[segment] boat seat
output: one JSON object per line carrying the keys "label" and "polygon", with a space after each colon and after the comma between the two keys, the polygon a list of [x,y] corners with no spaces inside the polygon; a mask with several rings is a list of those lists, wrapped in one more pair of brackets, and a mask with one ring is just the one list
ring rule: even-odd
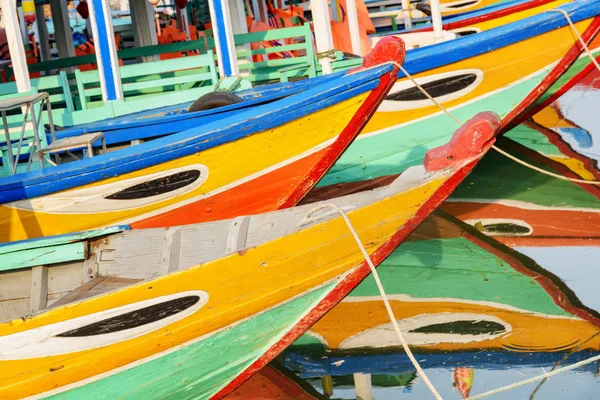
{"label": "boat seat", "polygon": [[78,287],[69,293],[62,297],[52,304],[49,308],[53,308],[77,301],[83,300],[131,285],[142,281],[142,279],[134,279],[114,277],[99,276]]}
{"label": "boat seat", "polygon": [[[93,132],[91,133],[84,134],[77,136],[69,137],[55,140],[41,151],[43,155],[57,154],[61,152],[65,152],[78,161],[79,158],[73,154],[70,150],[81,149],[87,150],[88,157],[94,157],[93,144],[101,140],[103,153],[107,153],[106,144],[104,136],[102,132]],[[60,158],[58,156],[56,161],[60,162]]]}

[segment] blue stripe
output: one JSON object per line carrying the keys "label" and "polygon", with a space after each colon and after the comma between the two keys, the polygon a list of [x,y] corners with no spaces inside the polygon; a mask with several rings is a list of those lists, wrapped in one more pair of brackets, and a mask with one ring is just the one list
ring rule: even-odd
{"label": "blue stripe", "polygon": [[56,139],[77,136],[84,133],[103,131],[107,144],[125,143],[133,140],[150,138],[179,132],[196,127],[202,126],[220,119],[228,117],[243,110],[280,99],[306,90],[315,85],[337,79],[346,72],[341,72],[334,74],[321,76],[308,80],[259,86],[259,87],[236,93],[244,102],[214,109],[191,113],[184,112],[188,108],[189,103],[159,109],[155,109],[111,119],[104,120],[56,132]]}
{"label": "blue stripe", "polygon": [[[458,22],[478,16],[487,14],[525,3],[527,3],[531,0],[516,0],[510,2],[499,4],[500,5],[494,4],[489,6],[447,16],[443,16],[442,19],[443,24]],[[411,29],[403,29],[396,31],[389,31],[379,32],[369,36],[386,36],[396,34],[411,33],[409,32],[419,31],[427,27],[432,27],[432,22],[425,22]],[[392,8],[386,8],[390,10],[395,9],[402,9],[397,7]],[[382,0],[375,0],[380,1]]]}
{"label": "blue stripe", "polygon": [[94,17],[96,22],[98,35],[99,36],[95,41],[95,46],[99,49],[101,62],[103,67],[100,73],[103,75],[105,84],[106,92],[108,101],[117,100],[116,84],[114,75],[112,62],[108,40],[114,40],[114,38],[108,36],[107,22],[105,19],[103,0],[91,0],[93,4],[94,14],[90,17]]}
{"label": "blue stripe", "polygon": [[[409,50],[404,66],[409,73],[413,74],[429,70],[450,64],[495,50],[566,26],[568,23],[563,14],[556,12],[544,12],[535,16],[483,32],[430,46]],[[563,9],[569,13],[570,17],[574,23],[600,15],[600,0],[578,0],[574,2],[565,4],[558,8]]]}
{"label": "blue stripe", "polygon": [[[413,367],[408,357],[400,350],[396,352],[391,352],[392,348],[386,348],[387,354],[376,354],[383,349],[362,349],[363,354],[351,354],[347,352],[340,354],[328,354],[324,357],[325,353],[320,350],[301,352],[302,346],[293,346],[283,354],[284,365],[289,368],[303,378],[322,376],[326,375],[331,376],[350,375],[357,372],[364,373],[394,375],[399,373],[412,371]],[[491,350],[485,349],[485,351],[433,352],[419,352],[415,353],[422,367],[427,368],[446,368],[450,365],[459,366],[465,366],[495,370],[505,370],[513,366],[533,366],[546,365],[551,366],[562,359],[568,354],[570,363],[586,359],[593,356],[598,355],[598,351],[564,352],[557,351],[551,352],[518,351],[514,352]]]}
{"label": "blue stripe", "polygon": [[229,118],[224,118],[201,127],[192,129],[136,146],[72,163],[4,178],[0,180],[0,203],[36,197],[84,185],[152,166],[189,155],[260,132],[267,130],[305,116],[375,88],[379,85],[381,76],[392,69],[388,64],[377,68],[342,77],[281,100],[237,113]]}
{"label": "blue stripe", "polygon": [[222,1],[228,1],[226,0],[213,0],[215,15],[217,20],[215,25],[217,29],[216,33],[219,39],[219,43],[223,65],[220,66],[223,72],[226,77],[232,76],[232,61],[230,55],[229,43],[227,40],[225,24],[225,18],[230,18],[224,12]]}

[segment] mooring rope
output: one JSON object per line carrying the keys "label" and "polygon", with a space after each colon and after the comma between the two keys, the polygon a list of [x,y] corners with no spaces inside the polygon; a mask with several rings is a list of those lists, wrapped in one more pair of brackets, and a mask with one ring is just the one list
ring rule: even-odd
{"label": "mooring rope", "polygon": [[[527,384],[546,379],[550,377],[594,362],[600,360],[600,355],[581,361],[519,382],[476,395],[468,397],[468,400],[473,400],[483,398],[519,387]],[[493,145],[492,148],[499,153],[516,162],[526,167],[546,175],[560,179],[578,183],[600,185],[600,181],[596,181],[570,178],[547,171],[521,160],[516,157]],[[394,62],[390,62],[402,71],[421,92],[446,114],[458,124],[462,126],[462,122],[443,106],[434,98],[399,64]],[[567,12],[563,10],[556,9],[551,11],[560,12],[564,15],[593,64],[594,64],[599,71],[600,67],[576,29]],[[384,303],[387,299],[384,296]],[[438,393],[434,391],[434,396]],[[430,390],[432,389],[433,385],[431,385]],[[376,281],[379,282],[377,276]],[[394,324],[395,328],[398,325]]]}
{"label": "mooring rope", "polygon": [[598,355],[575,363],[568,366],[562,367],[538,376],[534,377],[499,388],[486,392],[468,397],[467,400],[473,400],[482,398],[486,397],[509,390],[547,378],[551,377],[560,373],[569,371],[591,363],[600,360],[600,355]]}
{"label": "mooring rope", "polygon": [[314,221],[324,216],[307,217],[318,211],[326,209],[330,209],[339,214],[344,220],[353,237],[362,253],[362,254],[370,269],[375,281],[391,322],[404,350],[415,368],[429,389],[437,400],[443,400],[442,398],[425,373],[411,351],[404,337],[398,324],[378,274],[376,269],[368,253],[346,213],[336,205],[331,203],[326,203],[311,210],[307,215],[298,225],[302,225],[308,222]]}
{"label": "mooring rope", "polygon": [[[492,144],[492,149],[512,160],[526,167],[548,176],[550,176],[559,179],[577,183],[593,185],[600,185],[600,181],[572,178],[561,175],[545,170],[520,159]],[[426,91],[400,64],[393,62],[389,62],[399,68],[419,90],[439,108],[459,125],[462,126],[463,123],[457,118]]]}
{"label": "mooring rope", "polygon": [[552,9],[546,11],[553,12],[558,12],[563,14],[567,21],[577,38],[580,43],[585,50],[586,55],[590,58],[591,61],[600,72],[600,66],[596,60],[593,56],[589,48],[584,41],[570,18],[569,14],[565,10],[559,9]]}

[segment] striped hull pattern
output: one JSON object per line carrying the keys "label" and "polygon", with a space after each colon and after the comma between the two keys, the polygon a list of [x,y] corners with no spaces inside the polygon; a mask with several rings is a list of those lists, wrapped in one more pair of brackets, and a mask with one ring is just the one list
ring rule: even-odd
{"label": "striped hull pattern", "polygon": [[[439,87],[432,89],[438,92],[437,100],[461,121],[466,121],[478,112],[490,110],[501,116],[507,129],[516,121],[521,121],[539,111],[538,103],[544,102],[575,84],[575,78],[590,65],[590,60],[581,54],[581,49],[568,25],[473,57],[415,74],[415,78],[423,84],[438,80]],[[404,77],[398,81],[361,134],[317,186],[326,186],[341,183],[367,180],[383,176],[401,173],[408,166],[418,164],[427,150],[444,142],[450,137],[456,124],[428,100],[405,91],[411,86]],[[596,56],[600,56],[600,40],[597,36],[600,26],[600,17],[579,22],[575,25]],[[455,87],[441,83],[454,77]],[[407,70],[418,69],[409,65],[410,52],[406,65]]]}
{"label": "striped hull pattern", "polygon": [[[446,211],[472,225],[478,225],[482,231],[508,246],[570,246],[583,245],[587,246],[600,244],[600,201],[600,189],[596,186],[569,182],[546,176],[516,163],[498,154],[490,154],[483,161],[480,166],[467,180],[468,184],[459,189],[442,207]],[[537,131],[526,126],[520,126],[507,134],[497,144],[504,150],[536,166],[564,176],[580,179],[597,179],[598,171],[592,160],[574,152],[555,133],[544,130]]]}
{"label": "striped hull pattern", "polygon": [[[363,279],[370,271],[342,218],[336,217],[226,257],[96,297],[0,325],[0,400],[31,397],[112,399],[157,398],[221,398],[255,373],[298,337]],[[408,235],[412,230],[446,198],[475,166],[483,153],[462,160],[461,165],[427,174],[423,168],[415,170],[378,200],[347,213],[375,265],[383,261]],[[171,301],[186,301],[197,300],[158,324],[128,326],[125,317],[120,319],[122,325],[111,324],[100,333],[94,331],[106,318],[124,315],[124,309],[140,314],[144,308]]]}
{"label": "striped hull pattern", "polygon": [[[600,349],[597,313],[586,309],[571,290],[557,277],[544,270],[531,259],[498,243],[445,213],[438,213],[435,218],[431,217],[406,241],[381,264],[378,270],[395,315],[409,345],[416,352],[440,352],[499,351],[506,353],[527,351],[562,352]],[[355,352],[359,349],[396,348],[400,347],[373,279],[369,276],[341,302],[319,321],[292,349],[300,351],[328,349],[335,353]]]}
{"label": "striped hull pattern", "polygon": [[0,208],[0,241],[11,241],[85,230],[114,224],[129,223],[135,228],[179,225],[216,220],[239,215],[270,211],[294,205],[310,190],[356,136],[389,89],[393,72],[381,73],[379,80],[369,82],[371,89],[354,88],[341,100],[322,109],[318,109],[273,128],[182,157],[113,177],[46,195],[5,203]]}

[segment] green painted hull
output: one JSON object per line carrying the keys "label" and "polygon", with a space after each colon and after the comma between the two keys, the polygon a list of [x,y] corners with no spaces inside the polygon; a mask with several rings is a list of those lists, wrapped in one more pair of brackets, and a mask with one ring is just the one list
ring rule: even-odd
{"label": "green painted hull", "polygon": [[335,284],[332,283],[326,286],[270,310],[264,312],[236,325],[207,337],[158,355],[150,360],[144,360],[137,364],[108,376],[102,378],[48,397],[55,399],[206,399],[215,394],[254,362],[272,346],[331,291]]}
{"label": "green painted hull", "polygon": [[[523,310],[557,316],[573,316],[554,303],[552,299],[542,287],[530,278],[518,272],[502,259],[464,238],[434,239],[404,243],[377,268],[387,294],[403,294],[415,299],[447,298],[456,300],[489,302],[517,308]],[[350,293],[349,297],[363,297],[380,296],[373,277],[369,276],[355,289]]]}
{"label": "green painted hull", "polygon": [[[343,154],[317,186],[319,187],[342,183],[368,180],[387,175],[399,174],[411,166],[422,164],[425,153],[430,149],[447,143],[458,127],[456,123],[440,111],[431,117],[402,126],[390,128],[384,132],[360,136]],[[537,86],[547,74],[547,69],[515,85],[487,96],[476,99],[468,104],[451,109],[452,114],[462,121],[466,121],[479,112],[493,111],[501,117],[505,116]],[[573,65],[549,91],[547,95],[554,93],[569,79],[574,76],[590,62],[587,58],[580,58]]]}
{"label": "green painted hull", "polygon": [[[451,199],[464,201],[475,200],[485,200],[491,202],[495,200],[512,200],[542,206],[568,208],[600,209],[600,202],[596,196],[576,184],[545,175],[509,160],[504,156],[496,152],[489,152],[478,166],[452,194]],[[543,168],[545,166],[527,158],[526,161]],[[505,148],[501,139],[499,145]]]}

